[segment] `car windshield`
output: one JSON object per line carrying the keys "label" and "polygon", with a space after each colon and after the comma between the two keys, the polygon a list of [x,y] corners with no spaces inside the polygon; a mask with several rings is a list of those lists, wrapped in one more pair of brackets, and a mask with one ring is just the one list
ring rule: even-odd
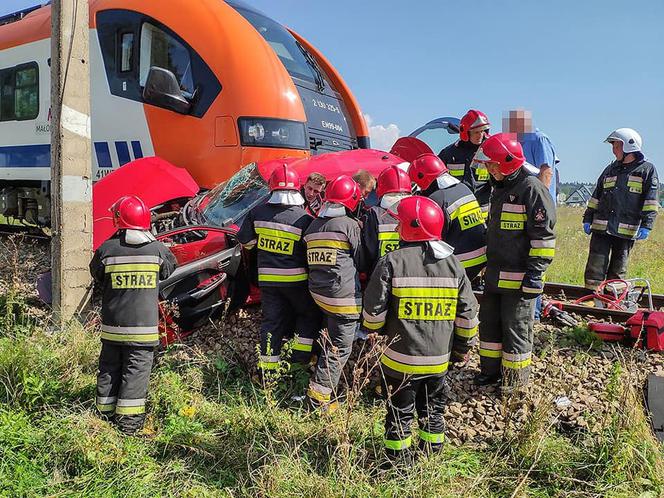
{"label": "car windshield", "polygon": [[442,127],[437,127],[435,128],[428,128],[419,133],[416,137],[426,143],[436,154],[440,153],[444,148],[458,140],[459,135]]}
{"label": "car windshield", "polygon": [[209,199],[209,202],[202,211],[203,217],[206,223],[213,226],[227,226],[240,221],[248,211],[265,199],[269,192],[267,183],[260,174],[255,163],[251,163],[238,172],[226,182],[221,184],[206,194],[205,199]]}

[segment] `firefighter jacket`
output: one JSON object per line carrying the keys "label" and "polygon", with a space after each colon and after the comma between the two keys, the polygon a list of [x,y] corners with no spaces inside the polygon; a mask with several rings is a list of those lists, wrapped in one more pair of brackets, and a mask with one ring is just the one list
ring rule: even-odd
{"label": "firefighter jacket", "polygon": [[489,181],[489,174],[486,167],[477,163],[473,164],[473,159],[479,147],[471,142],[459,140],[454,143],[449,145],[440,152],[439,157],[445,163],[449,170],[450,174],[468,186],[471,190],[474,193]]}
{"label": "firefighter jacket", "polygon": [[238,234],[238,241],[248,249],[257,247],[258,283],[260,287],[282,287],[306,285],[308,276],[306,260],[306,247],[302,238],[305,231],[309,226],[313,219],[302,207],[293,205],[273,204],[268,203],[254,207],[245,218]]}
{"label": "firefighter jacket", "polygon": [[90,271],[93,278],[101,287],[102,295],[102,313],[101,338],[103,342],[133,346],[155,346],[159,344],[159,310],[158,306],[159,292],[159,280],[167,278],[173,271],[176,265],[174,257],[167,247],[152,238],[139,244],[129,244],[127,231],[121,230],[97,249],[90,264]]}
{"label": "firefighter jacket", "polygon": [[464,268],[473,268],[484,265],[486,261],[486,228],[480,207],[474,195],[466,185],[451,178],[452,184],[440,189],[436,180],[425,194],[443,209],[445,216],[445,226],[442,236],[443,240],[454,248],[454,253]]}
{"label": "firefighter jacket", "polygon": [[628,239],[635,239],[640,227],[652,229],[657,215],[658,205],[658,179],[656,170],[652,163],[641,159],[624,165],[621,161],[615,161],[608,166],[600,176],[591,198],[588,202],[583,219],[583,223],[591,223],[592,232],[607,234]]}
{"label": "firefighter jacket", "polygon": [[315,219],[308,228],[304,237],[307,249],[307,259],[309,267],[309,291],[320,308],[328,314],[349,319],[359,319],[362,299],[358,269],[362,267],[363,257],[360,236],[360,227],[358,221],[346,215],[335,217],[324,217]]}
{"label": "firefighter jacket", "polygon": [[398,248],[400,241],[399,235],[396,229],[398,222],[387,210],[379,205],[370,208],[366,213],[363,221],[362,232],[362,241],[366,265],[366,270],[371,273],[378,259],[382,257],[389,252]]}
{"label": "firefighter jacket", "polygon": [[447,372],[452,353],[464,356],[476,341],[478,330],[478,305],[463,267],[450,251],[441,258],[433,252],[429,243],[403,243],[401,248],[389,253],[378,262],[365,292],[363,312],[363,328],[385,334],[388,338],[388,345],[380,360],[386,375],[393,377],[437,375]]}
{"label": "firefighter jacket", "polygon": [[495,180],[491,197],[487,235],[487,266],[485,274],[485,289],[491,292],[507,293],[521,292],[525,295],[535,296],[543,292],[543,274],[553,259],[555,252],[555,237],[554,228],[556,221],[555,207],[547,188],[537,177],[530,175],[521,167],[517,172],[499,182]]}

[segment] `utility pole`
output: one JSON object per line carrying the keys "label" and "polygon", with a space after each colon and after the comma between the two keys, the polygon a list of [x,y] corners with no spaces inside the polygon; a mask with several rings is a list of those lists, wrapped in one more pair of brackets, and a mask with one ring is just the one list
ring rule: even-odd
{"label": "utility pole", "polygon": [[52,21],[51,52],[51,101],[52,105],[51,132],[52,271],[53,305],[60,326],[84,310],[89,299],[90,291],[90,278],[88,266],[92,253],[92,205],[90,99],[89,38],[89,0],[53,0],[51,4]]}

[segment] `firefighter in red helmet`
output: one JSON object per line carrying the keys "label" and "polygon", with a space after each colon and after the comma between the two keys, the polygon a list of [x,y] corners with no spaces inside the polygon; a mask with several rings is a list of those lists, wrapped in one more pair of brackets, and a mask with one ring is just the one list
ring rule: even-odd
{"label": "firefighter in red helmet", "polygon": [[313,219],[304,209],[304,199],[300,193],[299,175],[286,164],[276,167],[269,179],[269,187],[271,194],[266,203],[255,207],[246,216],[238,233],[238,241],[247,249],[257,248],[258,284],[261,291],[262,320],[260,330],[260,348],[258,365],[261,372],[274,370],[280,367],[282,340],[295,334],[291,362],[306,365],[310,361],[313,347],[320,330],[322,317],[307,289],[308,273],[306,259],[306,249],[303,236]]}
{"label": "firefighter in red helmet", "polygon": [[328,336],[321,340],[321,352],[315,372],[310,381],[308,392],[309,403],[314,407],[329,410],[335,409],[337,404],[334,398],[334,392],[351,351],[353,341],[358,330],[362,299],[358,269],[363,266],[363,254],[360,236],[360,226],[354,214],[362,198],[359,186],[350,176],[342,175],[328,183],[325,193],[325,202],[318,216],[307,229],[305,236],[309,269],[309,290],[314,300],[325,315],[324,323],[328,331]]}
{"label": "firefighter in red helmet", "polygon": [[379,204],[370,208],[364,216],[362,227],[362,241],[365,253],[366,270],[371,273],[378,259],[399,246],[399,236],[396,230],[397,220],[390,214],[390,210],[395,211],[399,201],[411,194],[411,182],[407,172],[397,166],[391,166],[380,173],[377,182],[377,196],[379,200]]}
{"label": "firefighter in red helmet", "polygon": [[489,175],[482,163],[474,162],[473,159],[479,147],[489,135],[490,123],[487,116],[480,111],[471,109],[462,118],[459,125],[460,139],[442,150],[439,154],[440,159],[445,163],[450,170],[450,174],[468,186],[475,195],[482,207],[486,210],[488,206],[488,199],[490,194]]}
{"label": "firefighter in red helmet", "polygon": [[145,417],[145,404],[155,348],[159,343],[159,311],[158,307],[159,289],[159,280],[167,278],[175,268],[175,259],[167,247],[155,239],[150,231],[151,223],[150,211],[139,197],[126,196],[119,199],[110,209],[117,232],[97,249],[90,264],[90,271],[95,283],[101,287],[102,298],[101,335],[102,347],[100,355],[97,387],[96,408],[103,416],[114,420],[121,431],[131,434],[142,429]]}
{"label": "firefighter in red helmet", "polygon": [[554,257],[555,249],[554,227],[556,222],[555,206],[547,189],[537,178],[529,174],[523,167],[525,160],[522,148],[515,134],[500,133],[491,137],[482,144],[476,158],[487,166],[493,186],[488,222],[487,245],[487,266],[485,274],[485,287],[480,314],[480,350],[481,372],[475,380],[478,385],[494,383],[504,376],[504,384],[507,389],[526,384],[529,379],[533,340],[533,317],[536,298],[543,292],[544,273]]}
{"label": "firefighter in red helmet", "polygon": [[365,293],[363,312],[363,328],[370,332],[384,333],[388,339],[388,345],[380,359],[387,398],[387,411],[384,442],[388,456],[392,459],[410,454],[412,422],[417,412],[419,444],[422,449],[436,451],[441,449],[444,438],[444,421],[443,417],[445,378],[450,362],[462,361],[476,340],[478,324],[478,304],[464,269],[454,255],[451,247],[440,239],[444,226],[444,215],[437,203],[425,197],[413,196],[401,200],[394,215],[398,220],[398,231],[401,241],[401,246],[378,261]]}
{"label": "firefighter in red helmet", "polygon": [[434,154],[429,153],[421,155],[412,162],[408,171],[411,180],[419,186],[422,190],[421,194],[430,198],[434,201],[443,209],[447,222],[442,236],[444,240],[454,248],[454,253],[466,270],[471,281],[479,274],[486,262],[486,228],[479,203],[468,187],[450,174],[445,164]]}

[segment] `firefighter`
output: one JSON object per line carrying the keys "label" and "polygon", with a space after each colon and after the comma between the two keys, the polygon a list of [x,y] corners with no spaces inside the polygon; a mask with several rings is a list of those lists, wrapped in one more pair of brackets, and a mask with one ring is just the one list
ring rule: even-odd
{"label": "firefighter", "polygon": [[389,212],[395,210],[400,200],[411,194],[411,182],[407,173],[397,166],[391,166],[380,173],[377,183],[377,195],[379,199],[379,204],[367,210],[362,225],[362,243],[364,248],[366,268],[370,275],[378,259],[399,246],[399,235],[396,230],[397,221]]}
{"label": "firefighter", "polygon": [[625,277],[629,255],[635,240],[645,240],[653,228],[658,208],[658,177],[654,165],[646,160],[642,152],[642,138],[635,130],[628,128],[620,128],[611,133],[605,141],[611,144],[616,158],[601,174],[583,217],[584,231],[591,236],[589,254],[585,271],[585,287],[594,291],[600,283],[607,279],[621,279]]}
{"label": "firefighter", "polygon": [[454,248],[454,253],[466,270],[467,274],[472,281],[484,267],[486,262],[486,228],[480,207],[477,200],[468,187],[450,174],[445,164],[434,154],[429,153],[421,155],[412,162],[408,171],[410,179],[422,190],[421,194],[434,200],[443,210],[447,221],[442,238]]}
{"label": "firefighter", "polygon": [[266,203],[255,207],[248,213],[238,234],[238,239],[245,249],[257,248],[258,284],[261,291],[262,320],[260,330],[260,355],[258,365],[260,372],[278,369],[281,360],[280,355],[283,339],[291,336],[296,331],[291,360],[295,364],[307,365],[310,360],[314,343],[320,330],[322,317],[307,289],[308,274],[306,260],[306,249],[302,236],[314,219],[303,209],[304,199],[299,192],[300,186],[298,174],[286,165],[276,167],[269,179],[270,197]]}
{"label": "firefighter", "polygon": [[536,298],[543,292],[544,272],[554,258],[555,240],[554,228],[556,220],[555,207],[545,185],[522,167],[525,162],[523,151],[514,134],[501,133],[492,136],[483,143],[476,158],[485,163],[492,178],[493,189],[491,197],[487,236],[487,262],[484,293],[480,313],[480,351],[481,373],[474,379],[477,385],[486,385],[496,382],[504,375],[504,386],[507,391],[526,384],[529,380],[533,337],[533,317]]}
{"label": "firefighter", "polygon": [[358,330],[362,299],[358,269],[362,267],[363,261],[359,224],[353,214],[361,200],[361,193],[358,185],[350,176],[342,175],[329,183],[326,189],[325,202],[318,218],[313,221],[307,230],[305,236],[309,269],[309,289],[314,300],[324,313],[328,336],[321,345],[322,349],[315,372],[309,384],[308,395],[311,406],[325,410],[333,410],[338,406],[332,395],[337,386],[344,366],[350,354],[353,341]]}
{"label": "firefighter", "polygon": [[159,344],[159,310],[158,306],[159,290],[159,280],[167,278],[175,268],[175,259],[169,250],[150,233],[151,217],[149,210],[140,198],[132,195],[120,198],[110,209],[117,232],[97,249],[90,264],[90,272],[95,282],[101,286],[102,295],[101,338],[102,344],[97,381],[96,407],[104,417],[113,418],[121,432],[132,434],[142,429],[145,417],[145,406],[155,347]]}
{"label": "firefighter", "polygon": [[403,199],[398,206],[396,215],[401,243],[400,248],[389,253],[378,262],[365,293],[363,312],[363,328],[371,332],[385,333],[389,343],[380,359],[387,398],[387,411],[384,442],[388,456],[392,459],[401,455],[411,446],[411,425],[416,412],[419,419],[419,444],[421,448],[436,451],[441,449],[444,438],[444,421],[443,417],[445,378],[450,362],[463,361],[477,339],[478,321],[478,304],[465,271],[453,253],[453,248],[441,240],[444,226],[444,215],[437,203],[425,197],[415,196]]}
{"label": "firefighter", "polygon": [[483,164],[472,161],[479,147],[489,135],[490,123],[487,116],[480,111],[471,109],[463,117],[460,122],[459,129],[460,139],[446,147],[439,153],[439,157],[448,167],[450,174],[468,186],[476,197],[486,217],[490,192],[489,175]]}

